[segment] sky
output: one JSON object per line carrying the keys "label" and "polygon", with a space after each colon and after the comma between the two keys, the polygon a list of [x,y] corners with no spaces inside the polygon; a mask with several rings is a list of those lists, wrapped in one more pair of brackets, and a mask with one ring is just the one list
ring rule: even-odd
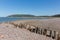
{"label": "sky", "polygon": [[0,17],[5,17],[9,15],[18,14],[30,14],[38,16],[41,15],[39,16],[49,15],[47,16],[58,14],[60,14],[60,0],[0,0]]}

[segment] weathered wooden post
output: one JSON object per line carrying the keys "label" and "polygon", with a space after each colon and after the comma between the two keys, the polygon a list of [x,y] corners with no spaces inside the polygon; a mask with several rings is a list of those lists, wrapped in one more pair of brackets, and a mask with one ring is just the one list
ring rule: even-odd
{"label": "weathered wooden post", "polygon": [[25,28],[26,30],[25,25],[26,24],[21,23],[21,28]]}
{"label": "weathered wooden post", "polygon": [[57,31],[52,31],[52,33],[51,37],[56,40],[60,40],[59,37],[59,32]]}
{"label": "weathered wooden post", "polygon": [[42,27],[40,30],[40,33],[42,36],[43,32]]}
{"label": "weathered wooden post", "polygon": [[29,29],[30,27],[30,25],[28,23],[26,26],[26,29]]}
{"label": "weathered wooden post", "polygon": [[28,30],[32,32],[36,33],[37,30],[35,26],[29,25],[31,26],[27,27]]}
{"label": "weathered wooden post", "polygon": [[24,28],[26,29],[27,24],[24,23]]}
{"label": "weathered wooden post", "polygon": [[43,35],[46,35],[47,31],[47,29],[43,29]]}
{"label": "weathered wooden post", "polygon": [[35,32],[35,28],[32,27],[34,26],[30,26],[31,32]]}
{"label": "weathered wooden post", "polygon": [[56,30],[56,35],[55,40],[58,40],[58,34],[59,34]]}
{"label": "weathered wooden post", "polygon": [[42,29],[40,28],[39,27],[37,33],[40,34],[42,34]]}
{"label": "weathered wooden post", "polygon": [[38,27],[34,28],[36,29],[36,33],[38,33],[38,29],[39,31]]}
{"label": "weathered wooden post", "polygon": [[46,33],[46,29],[42,28],[42,35],[45,35]]}
{"label": "weathered wooden post", "polygon": [[52,31],[51,30],[47,30],[46,36],[51,37]]}
{"label": "weathered wooden post", "polygon": [[56,38],[56,31],[52,31],[51,37],[54,39]]}

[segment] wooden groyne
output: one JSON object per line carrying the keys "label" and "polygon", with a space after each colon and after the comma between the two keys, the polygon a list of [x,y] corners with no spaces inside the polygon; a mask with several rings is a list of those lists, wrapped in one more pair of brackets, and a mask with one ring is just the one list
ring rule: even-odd
{"label": "wooden groyne", "polygon": [[30,31],[31,32],[38,34],[43,35],[47,37],[51,37],[51,38],[56,40],[60,40],[60,32],[51,28],[47,27],[48,28],[38,27],[37,27],[33,25],[21,23],[20,24],[16,24],[11,22],[10,24],[14,25],[15,27],[24,28]]}

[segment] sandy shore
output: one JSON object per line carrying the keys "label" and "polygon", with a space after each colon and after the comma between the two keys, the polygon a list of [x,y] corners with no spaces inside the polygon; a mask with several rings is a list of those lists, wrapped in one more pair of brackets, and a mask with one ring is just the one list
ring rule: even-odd
{"label": "sandy shore", "polygon": [[51,28],[49,29],[59,31],[60,29],[60,18],[53,18],[55,19],[51,19],[41,20],[23,20],[13,21],[12,23],[16,24],[20,24],[20,23],[28,25],[31,25],[36,27],[47,28]]}
{"label": "sandy shore", "polygon": [[34,33],[31,32],[25,29],[18,28],[14,28],[13,25],[7,24],[0,24],[0,40],[54,40],[52,38],[41,35]]}
{"label": "sandy shore", "polygon": [[[24,28],[27,28],[27,25],[28,25],[28,27],[41,27],[41,28],[48,28],[52,30],[55,30],[60,32],[60,18],[55,18],[55,19],[47,19],[47,20],[19,20],[20,21],[6,22],[6,23],[2,23],[2,24],[0,24],[0,40],[55,40],[49,37],[47,37],[43,35],[39,35],[40,34],[33,33]],[[24,24],[22,25],[23,28],[19,28],[19,26],[21,26],[20,24]],[[15,28],[16,25],[18,26],[17,28]],[[17,24],[15,25],[15,24]],[[14,25],[13,24],[14,24]],[[24,26],[24,27],[23,26]]]}

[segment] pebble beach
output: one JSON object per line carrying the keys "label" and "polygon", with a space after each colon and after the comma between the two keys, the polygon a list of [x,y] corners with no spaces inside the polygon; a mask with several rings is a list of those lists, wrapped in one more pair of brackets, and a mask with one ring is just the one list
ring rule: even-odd
{"label": "pebble beach", "polygon": [[[51,38],[52,37],[47,37],[47,36],[34,33],[29,31],[28,28],[32,28],[36,27],[41,28],[50,28],[48,29],[60,32],[60,18],[55,18],[53,19],[40,20],[20,20],[8,22],[2,23],[0,23],[0,40],[56,40]],[[22,24],[23,24],[23,25],[22,26]],[[17,25],[17,26],[16,27],[16,25]],[[22,27],[22,28],[21,29],[21,27]]]}

